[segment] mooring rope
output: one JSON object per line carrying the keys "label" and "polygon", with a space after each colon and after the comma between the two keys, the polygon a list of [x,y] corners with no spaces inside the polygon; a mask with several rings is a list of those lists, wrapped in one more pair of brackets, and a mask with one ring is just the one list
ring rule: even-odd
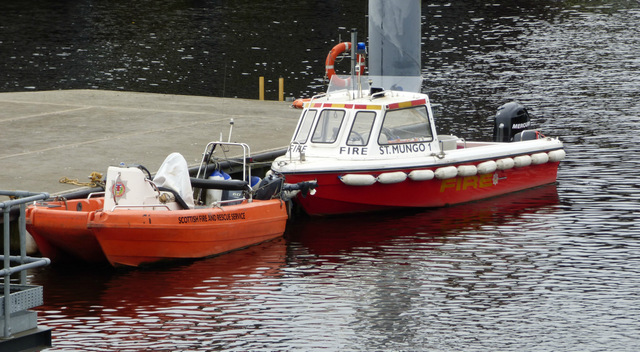
{"label": "mooring rope", "polygon": [[70,179],[66,177],[62,177],[59,181],[61,183],[71,184],[80,186],[97,187],[99,186],[104,187],[106,183],[102,179],[103,175],[101,173],[93,171],[88,178],[89,178],[90,182],[81,182],[77,179]]}

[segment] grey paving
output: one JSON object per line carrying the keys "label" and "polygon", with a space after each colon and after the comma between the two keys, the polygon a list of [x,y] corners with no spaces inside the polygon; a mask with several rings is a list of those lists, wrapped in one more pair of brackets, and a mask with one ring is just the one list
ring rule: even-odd
{"label": "grey paving", "polygon": [[196,165],[205,146],[209,141],[228,138],[230,117],[234,119],[232,141],[249,143],[253,154],[280,148],[288,144],[301,111],[289,107],[291,103],[237,99],[92,90],[63,90],[55,91],[0,93],[0,189],[9,190],[44,191],[54,194],[78,187],[58,182],[63,177],[85,181],[93,170],[104,174],[108,166],[122,162],[142,164],[154,173],[167,155],[173,152],[181,152],[190,164]]}

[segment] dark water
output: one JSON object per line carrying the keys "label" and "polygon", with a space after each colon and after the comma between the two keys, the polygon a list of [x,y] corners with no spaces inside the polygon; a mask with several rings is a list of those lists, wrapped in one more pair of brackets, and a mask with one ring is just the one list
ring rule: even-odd
{"label": "dark water", "polygon": [[[496,106],[514,99],[528,106],[540,131],[564,140],[568,158],[561,163],[557,185],[451,208],[296,221],[289,227],[285,238],[221,257],[170,267],[125,272],[51,267],[30,273],[31,282],[45,286],[45,305],[40,308],[41,324],[54,327],[54,350],[114,351],[289,350],[633,351],[640,350],[640,190],[638,172],[640,148],[635,141],[640,125],[640,4],[636,1],[600,1],[423,2],[424,88],[441,107],[440,131],[470,138],[487,138]],[[202,95],[255,97],[250,88],[261,74],[285,77],[289,95],[298,96],[317,89],[325,55],[344,28],[364,27],[365,2],[270,2],[258,5],[248,1],[112,2],[101,4],[79,1],[2,4],[0,31],[11,34],[0,38],[1,90],[92,88]]]}

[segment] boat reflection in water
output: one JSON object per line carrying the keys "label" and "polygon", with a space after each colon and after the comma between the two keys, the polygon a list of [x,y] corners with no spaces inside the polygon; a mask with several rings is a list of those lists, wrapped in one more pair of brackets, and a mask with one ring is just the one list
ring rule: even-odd
{"label": "boat reflection in water", "polygon": [[[444,208],[340,217],[300,219],[291,223],[284,237],[222,256],[178,265],[122,271],[104,268],[93,271],[83,268],[48,267],[33,274],[32,283],[45,286],[44,305],[38,309],[42,324],[53,328],[54,346],[53,350],[199,350],[230,349],[311,350],[326,347],[328,336],[338,336],[331,346],[337,348],[362,336],[383,336],[393,330],[403,336],[433,325],[420,319],[401,320],[400,316],[411,315],[435,303],[420,297],[437,292],[459,292],[447,278],[468,275],[467,280],[483,281],[475,273],[445,266],[434,267],[438,256],[443,262],[472,251],[477,256],[487,255],[484,249],[442,249],[475,231],[486,242],[502,241],[500,235],[486,229],[499,228],[536,221],[539,213],[553,210],[559,202],[555,184],[486,200]],[[499,302],[502,293],[491,291],[492,296]],[[389,345],[370,345],[372,349],[384,349]],[[443,279],[433,278],[438,270]],[[447,314],[446,303],[439,308]],[[387,324],[402,323],[392,329]]]}
{"label": "boat reflection in water", "polygon": [[287,230],[288,237],[314,253],[320,255],[349,251],[353,248],[368,245],[384,245],[403,236],[410,236],[411,240],[426,243],[439,243],[448,240],[447,235],[454,235],[461,230],[490,225],[498,225],[537,211],[542,207],[555,205],[559,203],[556,184],[550,184],[535,188],[479,201],[466,203],[455,206],[420,210],[408,209],[386,213],[363,214],[346,216],[321,218],[311,218],[291,224]]}
{"label": "boat reflection in water", "polygon": [[286,243],[281,237],[246,249],[220,256],[177,265],[159,266],[128,271],[116,271],[110,268],[101,267],[73,269],[63,266],[52,266],[34,276],[33,283],[44,286],[44,305],[40,306],[39,318],[45,325],[54,328],[54,348],[80,350],[111,350],[130,349],[138,351],[145,350],[180,350],[204,346],[212,341],[202,341],[202,330],[214,335],[229,328],[222,321],[226,315],[252,301],[257,305],[256,296],[260,291],[268,295],[270,291],[276,290],[281,267],[285,265]]}

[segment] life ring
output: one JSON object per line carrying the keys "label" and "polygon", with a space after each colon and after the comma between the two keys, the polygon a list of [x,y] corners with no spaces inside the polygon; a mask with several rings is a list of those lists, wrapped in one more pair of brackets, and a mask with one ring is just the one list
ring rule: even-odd
{"label": "life ring", "polygon": [[[338,56],[339,55],[346,51],[351,51],[351,42],[342,42],[333,47],[330,52],[329,52],[325,62],[325,73],[328,80],[330,81],[332,77],[336,74],[334,66],[335,61]],[[365,64],[364,66],[365,59],[363,55],[357,54],[357,65],[359,65],[359,75],[363,75],[365,68]],[[337,77],[336,77],[333,82],[341,86],[346,86],[346,81]]]}

